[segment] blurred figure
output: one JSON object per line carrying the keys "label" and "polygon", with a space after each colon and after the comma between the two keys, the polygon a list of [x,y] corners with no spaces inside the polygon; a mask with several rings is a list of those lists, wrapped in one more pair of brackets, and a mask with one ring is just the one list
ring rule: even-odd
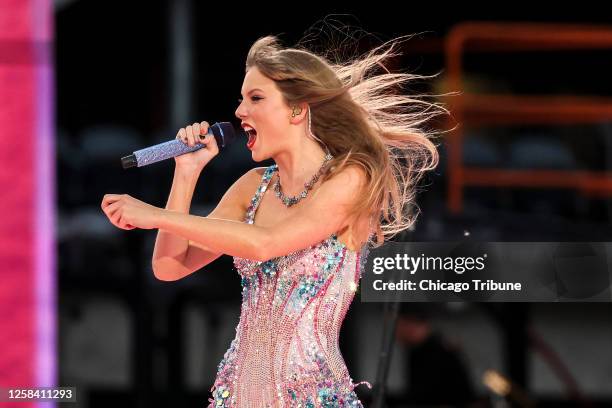
{"label": "blurred figure", "polygon": [[449,404],[453,406],[465,406],[476,401],[476,397],[473,386],[470,380],[469,372],[457,348],[444,339],[443,335],[432,327],[430,319],[431,304],[428,309],[413,303],[402,303],[396,329],[396,339],[407,347],[406,360],[406,366],[408,374],[408,399],[411,403],[427,405]]}

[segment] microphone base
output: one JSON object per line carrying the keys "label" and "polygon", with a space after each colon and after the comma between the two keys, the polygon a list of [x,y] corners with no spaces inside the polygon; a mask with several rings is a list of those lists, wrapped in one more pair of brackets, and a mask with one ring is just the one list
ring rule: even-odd
{"label": "microphone base", "polygon": [[122,167],[125,169],[133,167],[137,167],[138,163],[137,164],[136,155],[132,154],[121,158]]}

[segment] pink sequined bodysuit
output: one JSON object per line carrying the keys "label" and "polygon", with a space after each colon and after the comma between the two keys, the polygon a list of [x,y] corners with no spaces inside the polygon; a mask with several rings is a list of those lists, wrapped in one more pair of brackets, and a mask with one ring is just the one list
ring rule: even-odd
{"label": "pink sequined bodysuit", "polygon": [[[354,391],[355,385],[352,381],[338,346],[339,332],[346,313],[353,299],[369,249],[365,243],[360,251],[349,250],[333,233],[329,238],[307,248],[265,261],[255,261],[234,256],[234,264],[242,279],[242,303],[240,320],[236,329],[236,335],[218,366],[217,377],[211,390],[213,398],[209,400],[208,408],[223,407],[301,407],[305,408],[324,407],[363,407]],[[265,170],[260,186],[252,199],[244,221],[253,225],[255,212],[277,166],[273,165]]]}

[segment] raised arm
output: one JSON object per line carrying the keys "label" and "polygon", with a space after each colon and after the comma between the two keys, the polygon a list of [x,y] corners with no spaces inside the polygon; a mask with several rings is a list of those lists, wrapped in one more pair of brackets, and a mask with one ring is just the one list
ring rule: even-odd
{"label": "raised arm", "polygon": [[364,172],[357,166],[348,166],[316,189],[308,205],[299,208],[282,222],[275,225],[268,230],[266,243],[261,254],[263,259],[268,259],[283,255],[315,244],[327,238],[332,234],[344,229],[353,220],[349,218],[349,211],[366,180]]}
{"label": "raised arm", "polygon": [[[220,257],[224,252],[212,249],[202,244],[160,228],[158,234],[152,262],[155,276],[160,280],[171,281],[181,279],[202,268]],[[242,221],[246,211],[248,196],[253,193],[249,187],[257,184],[257,179],[261,178],[260,171],[256,168],[249,171],[239,178],[225,193],[213,211],[204,218],[221,219],[238,222]],[[187,211],[180,211],[186,207],[180,207],[180,197],[188,196],[190,202],[193,191],[192,179],[175,175],[175,179],[169,200],[169,204],[166,209],[188,214],[189,205],[186,206]],[[165,241],[170,235],[174,239],[183,241],[181,248],[168,252]]]}
{"label": "raised arm", "polygon": [[173,211],[164,211],[160,214],[157,227],[182,236],[211,251],[256,260],[265,260],[301,249],[322,241],[349,223],[348,211],[365,179],[362,171],[354,167],[349,167],[321,185],[313,194],[307,205],[298,207],[292,215],[273,226],[267,227],[243,223],[238,221],[188,215]]}
{"label": "raised arm", "polygon": [[[215,139],[207,133],[209,127],[208,122],[204,121],[180,129],[175,137],[188,145],[193,146],[197,143],[203,143],[205,146],[197,151],[175,157],[175,171],[172,185],[165,209],[182,213],[188,214],[196,184],[204,167],[218,154],[219,150]],[[174,280],[176,276],[186,272],[183,266],[190,244],[188,240],[181,236],[160,230],[157,235],[152,258],[152,264],[154,273],[157,278],[163,280]],[[215,259],[211,253],[209,262]]]}

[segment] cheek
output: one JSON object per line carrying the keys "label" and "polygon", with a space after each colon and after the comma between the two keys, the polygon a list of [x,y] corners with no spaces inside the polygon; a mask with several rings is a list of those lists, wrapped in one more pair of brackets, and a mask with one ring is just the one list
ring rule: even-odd
{"label": "cheek", "polygon": [[267,107],[264,109],[258,109],[256,116],[254,113],[253,117],[256,118],[256,122],[261,127],[273,132],[278,131],[284,131],[288,122],[285,114],[283,110],[277,107]]}

